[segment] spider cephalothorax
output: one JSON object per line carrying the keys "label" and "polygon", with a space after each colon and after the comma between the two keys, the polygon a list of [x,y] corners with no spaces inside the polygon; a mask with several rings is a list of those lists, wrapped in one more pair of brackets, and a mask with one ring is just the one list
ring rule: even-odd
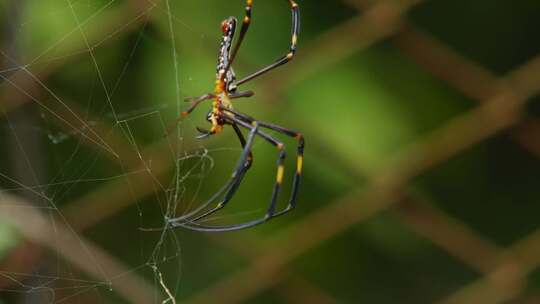
{"label": "spider cephalothorax", "polygon": [[[225,126],[231,125],[244,149],[230,180],[209,200],[196,209],[183,216],[168,220],[173,227],[183,227],[194,230],[205,231],[230,231],[251,227],[288,212],[295,207],[299,184],[302,172],[303,161],[304,139],[300,133],[272,124],[260,121],[234,110],[232,103],[234,99],[250,97],[255,94],[251,91],[239,92],[238,88],[243,84],[264,74],[292,60],[296,52],[300,23],[299,6],[292,0],[287,0],[291,7],[292,13],[292,27],[291,44],[287,53],[273,63],[237,81],[232,65],[251,23],[253,0],[247,0],[244,19],[237,39],[234,41],[238,22],[236,18],[230,17],[224,20],[221,25],[222,37],[218,58],[214,91],[198,97],[185,99],[193,103],[181,116],[186,116],[190,113],[201,103],[207,100],[213,101],[211,110],[207,113],[207,119],[212,125],[210,130],[197,128],[200,133],[199,138],[205,138],[223,131]],[[279,153],[278,160],[276,178],[269,206],[264,217],[245,223],[227,226],[209,226],[201,224],[201,220],[220,210],[229,202],[236,192],[253,161],[251,149],[256,135],[277,148]],[[285,145],[279,140],[261,130],[268,129],[298,140],[296,169],[288,205],[284,210],[276,211],[277,202],[284,176]],[[220,197],[224,198],[212,208],[208,208]],[[242,128],[249,132],[247,139],[243,135]]]}

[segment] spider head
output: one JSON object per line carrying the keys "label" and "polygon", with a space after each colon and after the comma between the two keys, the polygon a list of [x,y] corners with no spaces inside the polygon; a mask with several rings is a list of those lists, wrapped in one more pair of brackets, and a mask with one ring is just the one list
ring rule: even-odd
{"label": "spider head", "polygon": [[230,17],[222,21],[221,25],[221,29],[224,36],[232,36],[232,33],[233,35],[236,28],[236,25],[237,21],[234,17]]}
{"label": "spider head", "polygon": [[229,26],[229,22],[228,24],[227,20],[223,20],[225,21],[222,21],[221,25],[221,29],[223,33],[224,34],[228,33],[230,27]]}

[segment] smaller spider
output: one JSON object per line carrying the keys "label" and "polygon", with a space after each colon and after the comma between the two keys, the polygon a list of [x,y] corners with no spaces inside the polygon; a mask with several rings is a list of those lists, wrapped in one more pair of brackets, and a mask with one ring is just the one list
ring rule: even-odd
{"label": "smaller spider", "polygon": [[[268,66],[237,81],[234,71],[231,66],[243,41],[251,23],[253,0],[247,0],[244,17],[238,38],[233,47],[233,42],[238,21],[233,17],[229,17],[221,23],[222,37],[217,66],[215,92],[196,97],[185,99],[193,104],[181,115],[184,117],[191,113],[198,105],[207,100],[213,100],[212,108],[207,115],[207,120],[213,125],[209,131],[201,128],[196,129],[201,133],[197,138],[201,139],[222,132],[225,126],[230,125],[234,130],[243,148],[242,154],[230,179],[212,198],[191,212],[183,216],[167,220],[172,227],[182,227],[199,231],[223,232],[243,229],[257,225],[284,214],[295,208],[298,190],[302,173],[304,142],[303,136],[299,133],[276,125],[260,121],[234,110],[231,100],[236,99],[250,97],[255,94],[251,91],[240,92],[237,87],[292,60],[296,51],[300,24],[300,14],[298,5],[292,0],[288,0],[292,11],[292,33],[290,49],[287,54]],[[259,219],[239,224],[227,226],[209,226],[199,223],[204,219],[225,207],[235,194],[253,161],[252,146],[256,136],[258,136],[278,149],[277,173],[272,195],[265,216]],[[276,207],[284,176],[285,146],[281,141],[266,133],[261,129],[268,129],[294,138],[298,141],[296,170],[288,205],[284,210],[277,211]],[[223,199],[214,207],[209,209],[210,205],[223,195]],[[246,140],[240,128],[246,129],[249,133]]]}

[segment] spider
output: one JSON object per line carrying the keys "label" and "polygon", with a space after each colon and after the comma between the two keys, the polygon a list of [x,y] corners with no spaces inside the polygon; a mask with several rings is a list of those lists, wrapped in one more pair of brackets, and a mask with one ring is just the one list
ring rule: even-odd
{"label": "spider", "polygon": [[[197,127],[200,134],[197,138],[202,139],[222,132],[225,126],[231,126],[235,132],[243,149],[235,169],[229,181],[208,200],[199,207],[184,216],[168,219],[168,223],[173,227],[182,227],[197,231],[220,232],[239,230],[251,227],[287,213],[295,208],[298,190],[302,173],[304,138],[300,133],[269,123],[263,122],[234,110],[231,100],[242,98],[248,98],[255,94],[251,91],[238,91],[240,86],[292,60],[295,54],[300,27],[300,17],[299,6],[292,0],[288,0],[292,11],[292,25],[291,44],[288,53],[271,64],[237,81],[234,71],[231,66],[234,61],[251,23],[252,15],[253,0],[247,0],[245,14],[239,34],[238,39],[233,43],[238,21],[235,17],[230,17],[224,20],[221,25],[222,35],[217,67],[215,87],[214,92],[197,97],[186,98],[186,102],[192,102],[191,106],[182,113],[182,117],[189,115],[195,108],[203,102],[209,100],[213,101],[212,107],[207,116],[207,120],[212,124],[210,131]],[[243,179],[253,162],[252,147],[256,135],[277,148],[278,154],[276,179],[269,205],[264,217],[259,219],[239,224],[224,226],[211,226],[200,224],[202,220],[222,209],[232,198],[238,189]],[[271,130],[296,139],[298,143],[296,170],[288,205],[285,209],[278,211],[276,207],[284,176],[285,146],[281,141],[266,133],[263,129]],[[223,194],[223,199],[213,208],[207,209]],[[249,132],[246,140],[242,132],[242,128]]]}

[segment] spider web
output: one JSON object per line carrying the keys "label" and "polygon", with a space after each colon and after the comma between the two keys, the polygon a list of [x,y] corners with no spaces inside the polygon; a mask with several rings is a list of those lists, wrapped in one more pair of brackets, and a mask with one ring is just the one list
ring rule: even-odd
{"label": "spider web", "polygon": [[[237,147],[210,150],[192,140],[186,129],[193,129],[193,121],[180,122],[169,137],[164,135],[183,109],[182,99],[201,85],[196,77],[186,72],[178,45],[188,40],[195,52],[209,45],[208,40],[178,12],[178,4],[169,1],[69,0],[27,2],[14,0],[1,7],[10,18],[3,26],[8,38],[1,45],[0,93],[2,97],[0,128],[3,150],[0,171],[0,251],[4,262],[0,263],[0,290],[4,291],[0,301],[19,303],[108,303],[116,301],[134,303],[176,303],[175,297],[181,288],[182,258],[182,243],[177,233],[166,226],[164,220],[193,208],[214,165],[214,155],[224,152],[239,152]],[[116,217],[117,209],[132,203],[136,205]],[[156,225],[164,227],[160,232],[148,232],[142,230]],[[145,57],[149,53],[162,55]],[[141,10],[137,3],[145,4]]]}

